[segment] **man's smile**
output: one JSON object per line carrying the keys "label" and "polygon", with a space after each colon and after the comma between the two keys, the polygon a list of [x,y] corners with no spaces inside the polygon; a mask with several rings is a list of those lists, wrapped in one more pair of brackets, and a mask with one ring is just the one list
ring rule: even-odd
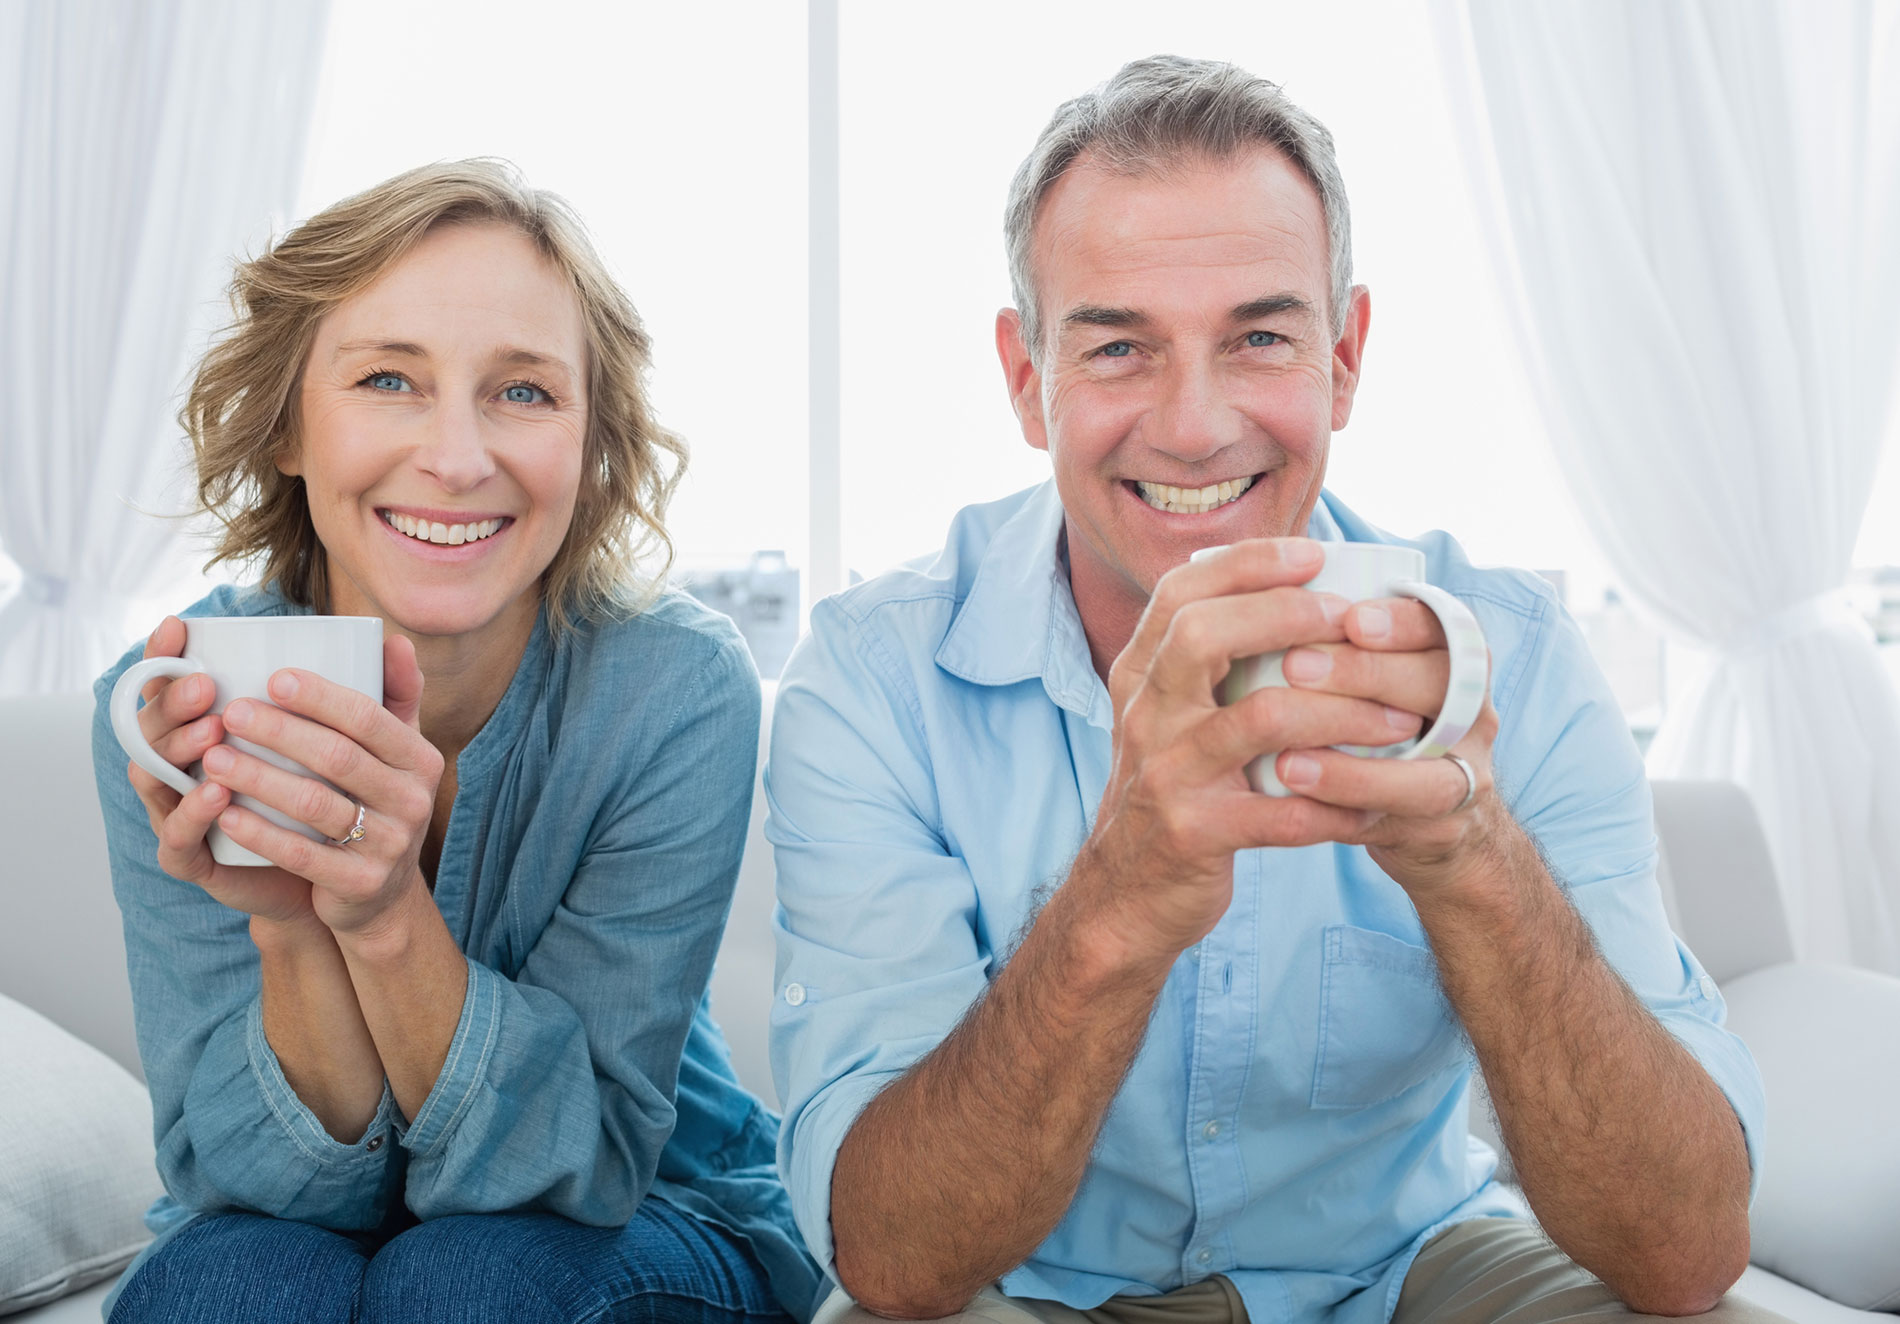
{"label": "man's smile", "polygon": [[1232,503],[1250,489],[1261,475],[1253,474],[1202,487],[1182,487],[1136,480],[1128,484],[1152,508],[1170,513],[1192,515],[1205,514]]}

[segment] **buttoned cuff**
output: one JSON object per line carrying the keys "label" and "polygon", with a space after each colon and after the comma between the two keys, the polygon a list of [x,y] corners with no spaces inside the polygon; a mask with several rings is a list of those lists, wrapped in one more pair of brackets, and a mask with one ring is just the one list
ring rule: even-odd
{"label": "buttoned cuff", "polygon": [[849,1076],[839,1080],[808,1102],[792,1127],[781,1132],[781,1167],[788,1185],[795,1221],[811,1254],[835,1281],[835,1254],[831,1223],[832,1181],[837,1155],[847,1135],[869,1103],[903,1072],[889,1071]]}
{"label": "buttoned cuff", "polygon": [[400,1112],[386,1079],[376,1111],[360,1137],[348,1144],[334,1138],[289,1084],[264,1029],[261,996],[250,1003],[246,1026],[246,1050],[252,1074],[265,1104],[299,1150],[322,1168],[336,1168],[358,1163],[377,1168],[388,1158],[384,1146],[400,1119]]}
{"label": "buttoned cuff", "polygon": [[446,1144],[459,1125],[486,1076],[500,1031],[503,977],[479,962],[467,960],[467,983],[461,1015],[439,1076],[414,1119],[396,1129],[402,1145],[418,1158],[429,1158]]}

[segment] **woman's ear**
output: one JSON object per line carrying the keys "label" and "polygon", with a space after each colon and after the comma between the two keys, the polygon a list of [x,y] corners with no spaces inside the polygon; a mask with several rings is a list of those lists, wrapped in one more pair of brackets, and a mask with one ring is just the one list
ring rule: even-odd
{"label": "woman's ear", "polygon": [[301,477],[301,446],[293,441],[281,446],[273,459],[274,465],[279,472],[289,477]]}

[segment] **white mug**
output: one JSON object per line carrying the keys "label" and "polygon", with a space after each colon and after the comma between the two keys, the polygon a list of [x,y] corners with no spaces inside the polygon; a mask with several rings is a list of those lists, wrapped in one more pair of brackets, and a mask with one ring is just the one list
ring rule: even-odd
{"label": "white mug", "polygon": [[[1446,636],[1451,661],[1447,693],[1436,720],[1421,736],[1386,746],[1335,746],[1343,752],[1366,757],[1402,759],[1436,758],[1446,754],[1467,733],[1482,711],[1488,681],[1489,653],[1481,630],[1470,609],[1449,593],[1424,581],[1426,558],[1415,548],[1373,543],[1323,542],[1324,566],[1303,588],[1333,594],[1352,602],[1404,596],[1421,602],[1437,616]],[[1232,704],[1264,686],[1287,686],[1282,667],[1285,650],[1235,660],[1220,688],[1221,703]],[[1255,758],[1246,768],[1250,785],[1264,794],[1282,798],[1293,794],[1279,780],[1274,769],[1278,751]],[[1221,549],[1210,548],[1195,552],[1191,559],[1199,560]]]}
{"label": "white mug", "polygon": [[[383,702],[383,623],[378,617],[305,616],[185,617],[186,642],[182,657],[153,657],[132,664],[115,683],[108,712],[116,736],[134,763],[184,795],[204,784],[201,761],[182,771],[161,757],[145,739],[138,720],[138,693],[152,677],[183,678],[203,671],[215,682],[215,696],[208,713],[219,714],[237,697],[269,704],[268,681],[278,670],[289,667],[305,670]],[[267,866],[268,861],[230,839],[214,822],[207,837],[213,859],[224,865]],[[232,801],[279,825],[320,841],[330,840],[323,833],[241,793]],[[315,777],[304,765],[228,733],[223,742],[298,775]]]}

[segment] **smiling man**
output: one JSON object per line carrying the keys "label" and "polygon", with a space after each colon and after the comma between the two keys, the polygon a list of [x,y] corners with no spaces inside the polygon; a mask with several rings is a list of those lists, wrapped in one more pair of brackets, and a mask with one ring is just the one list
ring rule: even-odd
{"label": "smiling man", "polygon": [[[779,1157],[807,1243],[842,1286],[821,1316],[1172,1324],[1542,1321],[1634,1313],[1776,1319],[1726,1292],[1748,1261],[1747,1209],[1763,1110],[1758,1077],[1708,977],[1666,927],[1642,761],[1573,624],[1533,576],[1473,568],[1444,535],[1406,543],[1365,523],[1323,485],[1331,435],[1348,423],[1370,322],[1368,292],[1352,285],[1346,200],[1326,130],[1268,83],[1227,65],[1155,57],[1060,108],[1013,181],[1005,228],[1017,306],[997,316],[997,351],[1025,440],[1051,457],[1053,482],[958,515],[943,553],[823,601],[780,686],[767,783],[781,903],[773,1062],[786,1112]],[[1333,541],[1417,546],[1433,581],[1471,606],[1492,649],[1491,699],[1451,759],[1356,759],[1329,746],[1385,744],[1418,732],[1446,692],[1446,641],[1430,613],[1409,599],[1353,604],[1301,588]],[[1466,1135],[1472,1073],[1482,1071],[1536,1223],[1494,1178],[1496,1155]],[[1235,659],[1285,648],[1289,684],[1221,708],[1214,690]],[[1250,791],[1244,765],[1267,754],[1291,797]]]}

